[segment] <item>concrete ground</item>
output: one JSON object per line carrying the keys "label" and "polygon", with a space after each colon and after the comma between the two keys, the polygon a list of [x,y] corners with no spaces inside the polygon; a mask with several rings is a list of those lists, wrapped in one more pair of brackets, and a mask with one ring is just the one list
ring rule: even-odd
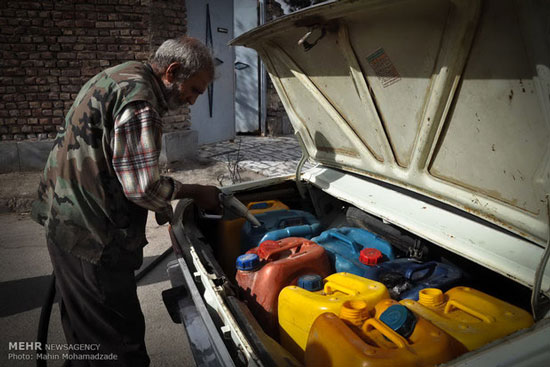
{"label": "concrete ground", "polygon": [[[20,173],[0,174],[0,329],[2,333],[0,340],[0,366],[35,366],[36,360],[16,360],[29,353],[9,351],[9,342],[31,342],[36,340],[39,316],[52,270],[42,228],[30,219],[28,208],[35,195],[40,175],[39,171]],[[238,151],[242,158],[239,165],[242,182],[275,175],[292,173],[297,164],[300,155],[298,145],[293,137],[273,138],[243,137],[242,141],[226,142],[205,146],[200,149],[197,161],[186,162],[180,168],[166,173],[185,183],[213,184],[218,186],[232,184],[227,164],[236,161],[230,156]],[[170,287],[165,265],[175,257],[172,253],[138,283],[138,293],[147,324],[146,341],[153,366],[189,366],[193,365],[184,328],[172,322],[162,302],[161,292]],[[145,247],[145,266],[170,246],[167,225],[158,226],[150,214],[147,226],[147,236],[150,244]],[[55,303],[51,317],[48,343],[65,343],[57,305]],[[48,366],[62,366],[63,360],[50,360]],[[10,358],[9,353],[16,354]]]}
{"label": "concrete ground", "polygon": [[[36,340],[40,308],[44,300],[52,269],[44,239],[43,228],[31,220],[28,214],[1,213],[0,218],[0,291],[2,302],[0,309],[0,328],[2,332],[0,347],[0,365],[11,366],[28,366],[35,365],[35,361],[9,359],[9,342],[26,342]],[[146,341],[153,366],[189,366],[193,364],[188,348],[186,335],[182,326],[173,323],[164,308],[160,292],[170,287],[165,273],[166,263],[172,259],[172,254],[141,280],[138,285],[138,293],[147,324]],[[145,261],[149,262],[170,246],[166,225],[159,226],[149,218],[147,231],[150,244],[146,247]],[[48,343],[64,344],[65,341],[61,325],[57,302],[52,310]],[[62,366],[63,360],[49,361],[49,366]],[[28,354],[24,352],[14,352],[18,355]]]}

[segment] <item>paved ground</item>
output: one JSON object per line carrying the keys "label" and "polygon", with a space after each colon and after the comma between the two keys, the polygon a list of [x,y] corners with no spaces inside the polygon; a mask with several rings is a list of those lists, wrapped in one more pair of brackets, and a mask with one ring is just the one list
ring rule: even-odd
{"label": "paved ground", "polygon": [[[26,211],[35,194],[40,172],[0,174],[0,329],[2,333],[0,340],[0,366],[34,366],[36,361],[8,360],[9,342],[30,342],[35,340],[40,311],[51,272],[51,266],[44,242],[42,227],[33,222]],[[194,182],[204,184],[227,185],[232,183],[227,167],[238,159],[241,179],[245,181],[283,174],[293,174],[300,157],[298,145],[294,137],[267,138],[243,136],[232,142],[225,142],[201,147],[198,161],[185,163],[180,170],[174,170],[168,174],[186,183]],[[161,291],[170,287],[165,270],[167,262],[174,258],[172,254],[138,283],[138,292],[147,324],[146,343],[154,366],[189,366],[193,364],[190,356],[184,328],[171,322],[162,302]],[[170,246],[167,226],[158,226],[150,216],[147,226],[149,244],[145,249],[145,266]],[[50,325],[48,343],[64,343],[57,305],[55,304]],[[62,361],[49,361],[49,366],[62,366]],[[14,352],[19,356],[25,353]]]}
{"label": "paved ground", "polygon": [[[222,162],[234,162],[238,160],[240,167],[270,177],[294,173],[299,161],[301,157],[301,151],[298,142],[294,136],[274,137],[265,137],[239,136],[232,142],[224,142],[203,146],[199,152],[199,156],[215,159]],[[312,163],[308,161],[304,167],[306,169],[311,167]]]}

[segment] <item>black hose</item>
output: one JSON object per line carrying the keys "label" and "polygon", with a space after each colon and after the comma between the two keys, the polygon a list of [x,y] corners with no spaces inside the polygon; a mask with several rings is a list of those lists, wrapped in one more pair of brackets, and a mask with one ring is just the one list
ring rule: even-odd
{"label": "black hose", "polygon": [[[55,297],[56,292],[55,287],[55,274],[52,272],[50,283],[49,282],[46,298],[41,311],[38,328],[37,340],[40,344],[43,348],[47,343],[48,333],[50,317],[53,304]],[[36,363],[37,367],[47,367],[46,359],[37,358]]]}
{"label": "black hose", "polygon": [[173,251],[172,247],[169,247],[161,254],[157,256],[157,257],[141,270],[137,273],[136,272],[135,277],[136,283],[140,281],[142,278],[165,258]]}

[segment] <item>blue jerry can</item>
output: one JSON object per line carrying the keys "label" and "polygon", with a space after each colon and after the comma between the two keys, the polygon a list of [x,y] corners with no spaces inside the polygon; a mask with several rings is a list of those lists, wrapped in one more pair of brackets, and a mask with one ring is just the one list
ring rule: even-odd
{"label": "blue jerry can", "polygon": [[415,259],[406,258],[402,258],[372,266],[363,276],[381,282],[387,287],[391,297],[398,300],[405,299],[419,300],[419,291],[425,288],[438,288],[444,291],[458,284],[463,279],[463,274],[461,270],[454,266],[434,261],[425,262],[421,262]]}
{"label": "blue jerry can", "polygon": [[370,272],[370,267],[385,261],[392,260],[395,258],[392,246],[387,241],[364,229],[360,228],[342,227],[327,230],[311,240],[324,247],[328,254],[332,265],[336,272],[346,272],[361,276],[365,276],[365,272]]}

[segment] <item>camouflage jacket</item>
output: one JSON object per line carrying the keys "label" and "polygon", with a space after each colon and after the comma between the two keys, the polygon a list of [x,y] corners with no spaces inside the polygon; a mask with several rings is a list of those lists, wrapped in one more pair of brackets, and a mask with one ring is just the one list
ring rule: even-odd
{"label": "camouflage jacket", "polygon": [[115,118],[129,102],[148,101],[161,116],[167,109],[162,81],[154,75],[150,66],[139,62],[128,62],[105,70],[92,78],[82,87],[66,117],[64,126],[57,135],[45,167],[38,191],[38,199],[33,203],[32,218],[45,227],[47,241],[76,256],[93,263],[98,263],[105,249],[115,250],[121,247],[129,252],[146,245],[145,230],[147,210],[129,201],[125,196],[112,165],[112,145]]}

